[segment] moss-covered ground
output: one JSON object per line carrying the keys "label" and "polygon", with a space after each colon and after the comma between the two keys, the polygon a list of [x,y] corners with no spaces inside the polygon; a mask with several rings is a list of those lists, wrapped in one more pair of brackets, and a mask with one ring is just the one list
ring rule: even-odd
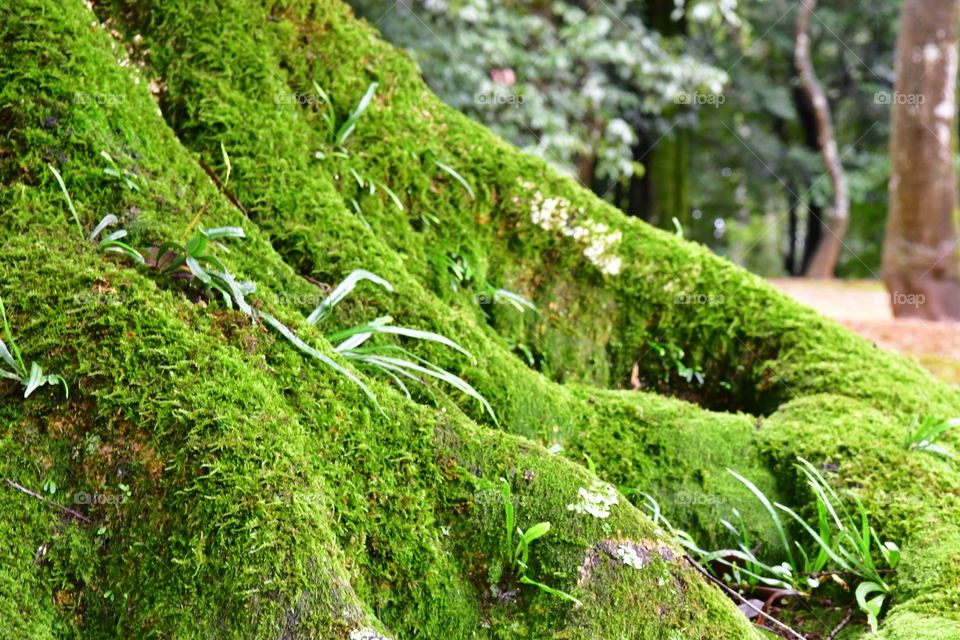
{"label": "moss-covered ground", "polygon": [[[879,632],[889,638],[960,637],[960,470],[948,459],[904,450],[903,439],[914,415],[956,416],[960,395],[910,362],[878,350],[705,250],[629,218],[446,107],[426,90],[412,63],[336,2],[97,2],[26,0],[0,8],[0,290],[24,355],[67,377],[71,396],[46,386],[24,401],[14,382],[0,388],[0,474],[84,515],[84,521],[8,486],[0,488],[0,634],[6,637],[633,638],[750,638],[757,634],[729,600],[686,564],[678,547],[622,494],[606,519],[568,509],[600,480],[654,494],[666,512],[707,546],[724,541],[718,520],[736,506],[761,539],[772,540],[769,520],[726,467],[748,476],[769,495],[804,510],[812,501],[792,463],[798,454],[831,471],[830,480],[863,499],[881,536],[899,542],[905,553]],[[395,292],[363,287],[326,322],[332,329],[390,313],[402,324],[449,335],[476,356],[472,362],[440,346],[408,346],[470,382],[492,403],[496,424],[475,401],[431,385],[407,399],[380,376],[363,376],[382,406],[382,413],[349,380],[303,355],[274,333],[214,301],[199,303],[116,254],[102,254],[80,237],[47,163],[59,168],[88,231],[106,213],[119,215],[138,247],[179,238],[199,212],[202,226],[242,225],[248,237],[218,254],[239,277],[257,282],[256,302],[329,355],[322,333],[303,322],[329,286],[360,267],[390,280]],[[520,527],[549,520],[552,531],[535,543],[529,575],[580,599],[582,607],[517,582],[502,564],[504,481],[509,483]],[[378,91],[341,154],[332,146],[317,103],[314,81],[330,94],[341,122],[374,80]],[[541,315],[489,302],[487,283],[526,295]],[[103,173],[103,150],[136,176],[138,191]],[[200,165],[225,178],[222,144],[232,161],[228,198]],[[395,191],[402,208],[382,189],[361,189],[353,172]],[[681,377],[677,361],[703,374],[702,385]],[[474,195],[437,165],[438,160],[464,176]],[[470,277],[456,278],[449,262],[470,266]],[[645,391],[629,390],[633,367]],[[859,622],[845,636],[866,632]]]}

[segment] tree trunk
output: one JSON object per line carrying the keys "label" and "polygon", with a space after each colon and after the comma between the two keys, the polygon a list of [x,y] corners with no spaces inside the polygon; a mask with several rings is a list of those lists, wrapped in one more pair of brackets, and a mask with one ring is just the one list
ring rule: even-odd
{"label": "tree trunk", "polygon": [[816,0],[801,0],[796,28],[795,65],[799,73],[802,87],[812,106],[816,122],[818,147],[833,187],[834,196],[832,205],[828,212],[825,227],[826,232],[820,240],[805,273],[810,278],[828,278],[833,276],[849,221],[849,198],[845,173],[839,155],[828,102],[824,93],[817,80],[810,55],[808,26],[810,18],[816,7]]}
{"label": "tree trunk", "polygon": [[918,317],[936,320],[960,319],[960,276],[958,272],[957,233],[953,219],[956,202],[955,174],[953,164],[956,110],[957,43],[956,36],[958,0],[906,0],[902,9],[897,47],[896,80],[892,103],[890,207],[883,257],[883,277],[890,294],[893,311],[897,317]]}

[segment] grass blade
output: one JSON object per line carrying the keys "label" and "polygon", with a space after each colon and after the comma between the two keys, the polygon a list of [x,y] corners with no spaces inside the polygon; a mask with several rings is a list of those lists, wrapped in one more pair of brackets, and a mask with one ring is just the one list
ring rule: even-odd
{"label": "grass blade", "polygon": [[200,231],[206,238],[215,239],[230,237],[231,238],[246,238],[244,231],[241,227],[224,226]]}
{"label": "grass blade", "polygon": [[118,219],[116,215],[112,214],[108,214],[104,216],[91,233],[87,240],[94,241],[99,234],[107,227],[117,223]]}
{"label": "grass blade", "polygon": [[368,107],[379,84],[373,81],[368,87],[364,95],[353,112],[340,128],[335,140],[335,145],[339,146],[343,144],[347,138],[351,135],[354,130],[359,119]]}
{"label": "grass blade", "polygon": [[82,239],[84,236],[83,229],[79,219],[79,217],[73,202],[68,192],[64,182],[59,172],[52,165],[48,163],[47,166],[53,174],[59,185],[66,199],[70,211],[77,226],[77,227]]}
{"label": "grass blade", "polygon": [[32,362],[29,377],[24,394],[24,399],[30,396],[34,390],[45,383],[45,379],[41,367],[36,362]]}
{"label": "grass blade", "polygon": [[359,282],[366,280],[373,282],[383,287],[388,291],[393,291],[392,285],[381,277],[366,270],[358,269],[350,273],[328,296],[324,301],[313,310],[306,320],[310,324],[316,324],[325,318],[336,305],[352,292]]}
{"label": "grass blade", "polygon": [[769,513],[772,519],[791,566],[796,566],[793,556],[792,549],[781,521],[775,509],[763,492],[751,482],[728,467],[727,471],[735,477],[751,491]]}
{"label": "grass blade", "polygon": [[435,163],[439,168],[447,173],[463,186],[467,192],[471,200],[475,200],[475,195],[473,190],[464,177],[451,167],[436,160]]}
{"label": "grass blade", "polygon": [[429,376],[445,382],[471,397],[475,398],[480,402],[496,424],[500,425],[490,405],[481,394],[464,380],[435,366],[422,366],[410,361],[388,356],[368,356],[367,359],[370,363],[403,368]]}
{"label": "grass blade", "polygon": [[[27,371],[21,353],[13,338],[8,319],[5,311],[5,307],[2,298],[0,298],[0,317],[2,317],[4,334],[12,352],[12,356],[15,362],[8,362],[21,377],[26,377]],[[11,355],[11,351],[7,351],[8,356]],[[4,345],[4,351],[6,351],[6,345]]]}
{"label": "grass blade", "polygon": [[384,413],[376,397],[370,390],[357,376],[328,357],[307,344],[285,325],[269,314],[260,313],[260,318],[283,336],[294,346],[302,352],[322,362],[355,383],[374,404],[381,413]]}
{"label": "grass blade", "polygon": [[397,335],[439,343],[454,349],[467,356],[473,358],[472,354],[452,340],[441,335],[432,332],[401,327],[390,325],[374,326],[374,331],[378,333]]}

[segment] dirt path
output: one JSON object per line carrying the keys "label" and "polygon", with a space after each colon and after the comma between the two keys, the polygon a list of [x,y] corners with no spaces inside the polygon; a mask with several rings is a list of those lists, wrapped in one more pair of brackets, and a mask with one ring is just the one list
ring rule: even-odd
{"label": "dirt path", "polygon": [[883,348],[914,356],[924,366],[940,377],[960,385],[960,323],[939,323],[920,320],[895,320],[890,310],[887,293],[882,284],[875,281],[818,281],[798,279],[774,279],[771,284],[800,302],[839,322]]}

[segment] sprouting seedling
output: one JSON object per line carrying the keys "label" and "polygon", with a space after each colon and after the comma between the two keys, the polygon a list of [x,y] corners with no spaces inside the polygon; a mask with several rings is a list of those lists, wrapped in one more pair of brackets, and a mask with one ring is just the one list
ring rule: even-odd
{"label": "sprouting seedling", "polygon": [[674,216],[672,219],[675,229],[675,235],[680,238],[684,238],[684,231],[682,226],[678,218]]}
{"label": "sprouting seedling", "polygon": [[[496,424],[497,418],[488,402],[475,388],[461,378],[395,344],[370,344],[369,340],[375,335],[390,335],[436,343],[457,351],[470,358],[474,357],[456,342],[437,333],[393,325],[392,317],[384,316],[370,322],[335,332],[326,336],[339,354],[359,367],[375,370],[389,377],[407,397],[412,397],[404,380],[414,381],[424,384],[426,378],[432,378],[446,383],[480,402]],[[308,316],[307,322],[317,324],[327,318],[334,307],[350,294],[360,282],[368,280],[390,291],[394,291],[390,283],[373,273],[363,270],[355,270],[322,301]]]}
{"label": "sprouting seedling", "polygon": [[[574,603],[578,606],[582,606],[582,602],[573,596],[565,592],[534,580],[527,575],[532,543],[547,534],[551,528],[551,524],[547,522],[541,522],[533,525],[524,530],[516,526],[516,513],[513,505],[510,484],[503,479],[502,496],[505,515],[505,529],[504,546],[502,553],[507,564],[511,566],[519,582],[536,587],[544,592]],[[516,546],[514,546],[514,532],[518,536]]]}
{"label": "sprouting seedling", "polygon": [[145,260],[140,252],[125,242],[121,240],[128,235],[127,230],[121,229],[111,232],[98,241],[98,237],[109,227],[118,223],[118,217],[112,214],[105,215],[87,238],[92,242],[96,243],[101,250],[122,253],[126,255],[141,265],[145,264]]}
{"label": "sprouting seedling", "polygon": [[491,285],[487,285],[486,300],[490,300],[493,302],[501,302],[509,305],[518,312],[530,311],[537,315],[541,315],[539,309],[528,299],[518,294],[502,288],[495,288]]}
{"label": "sprouting seedling", "polygon": [[101,150],[100,155],[107,161],[110,166],[102,170],[105,175],[111,176],[122,182],[126,188],[132,191],[139,191],[141,187],[135,182],[139,177],[134,173],[128,170],[121,170],[112,157],[107,151]]}
{"label": "sprouting seedling", "polygon": [[0,358],[11,370],[0,367],[0,376],[9,379],[19,382],[25,387],[24,398],[29,397],[37,388],[46,385],[62,384],[66,397],[69,393],[66,381],[62,376],[55,374],[45,374],[39,364],[32,361],[28,369],[20,351],[14,340],[2,299],[0,297],[0,314],[3,324],[3,334],[6,341],[0,339]]}
{"label": "sprouting seedling", "polygon": [[475,200],[475,195],[473,190],[470,185],[464,177],[450,166],[435,160],[436,166],[448,174],[461,184],[467,192],[471,200]]}
{"label": "sprouting seedling", "polygon": [[[367,190],[370,195],[375,195],[378,188],[384,191],[393,203],[401,212],[405,210],[401,200],[395,192],[388,186],[384,183],[362,175],[351,167],[348,171],[357,183],[361,191]],[[359,211],[359,204],[355,204],[355,208]]]}
{"label": "sprouting seedling", "polygon": [[239,282],[227,269],[221,260],[209,252],[210,241],[225,238],[245,238],[244,230],[239,227],[219,227],[207,230],[200,229],[185,245],[168,241],[152,252],[153,256],[147,261],[147,265],[158,270],[162,276],[174,279],[195,279],[201,283],[205,289],[218,292],[228,307],[233,308],[235,303],[240,311],[252,317],[253,312],[243,295],[254,292],[254,284],[247,282]]}
{"label": "sprouting seedling", "polygon": [[[849,492],[856,506],[856,514],[850,513],[843,501],[813,465],[802,458],[798,458],[798,467],[806,477],[808,484],[817,496],[817,508],[821,525],[821,533],[817,532],[791,509],[780,504],[775,505],[797,521],[817,543],[821,551],[838,567],[862,580],[855,590],[857,605],[867,614],[870,627],[875,632],[884,600],[891,590],[883,578],[872,550],[875,545],[882,559],[889,569],[895,569],[900,560],[900,549],[892,541],[880,542],[870,523],[867,511],[855,494]],[[823,536],[824,522],[831,525],[832,530],[828,536]]]}
{"label": "sprouting seedling", "polygon": [[372,392],[357,376],[302,340],[296,333],[273,316],[256,308],[245,298],[256,291],[255,283],[248,281],[238,281],[219,259],[207,253],[208,241],[223,238],[245,238],[244,229],[237,227],[221,227],[200,231],[185,245],[169,242],[154,250],[154,255],[147,264],[165,277],[200,281],[205,290],[217,291],[228,308],[235,308],[255,321],[260,320],[277,332],[301,352],[327,365],[359,386],[379,410],[380,406]]}
{"label": "sprouting seedling", "polygon": [[[369,85],[364,95],[354,110],[346,120],[338,126],[336,119],[336,114],[330,97],[315,81],[313,85],[315,90],[325,105],[325,112],[321,113],[321,117],[327,126],[327,137],[330,144],[336,147],[342,147],[347,139],[354,131],[360,118],[369,106],[379,83],[374,82]],[[317,157],[323,157],[321,153]]]}
{"label": "sprouting seedling", "polygon": [[937,443],[950,430],[960,426],[960,418],[956,418],[945,420],[938,419],[928,416],[921,421],[915,416],[905,443],[907,450],[914,450],[925,451],[946,457],[955,458],[954,454]]}
{"label": "sprouting seedling", "polygon": [[48,163],[47,166],[53,174],[58,183],[63,194],[67,202],[70,211],[75,222],[82,239],[84,236],[84,232],[77,211],[70,195],[60,174],[55,167]]}

